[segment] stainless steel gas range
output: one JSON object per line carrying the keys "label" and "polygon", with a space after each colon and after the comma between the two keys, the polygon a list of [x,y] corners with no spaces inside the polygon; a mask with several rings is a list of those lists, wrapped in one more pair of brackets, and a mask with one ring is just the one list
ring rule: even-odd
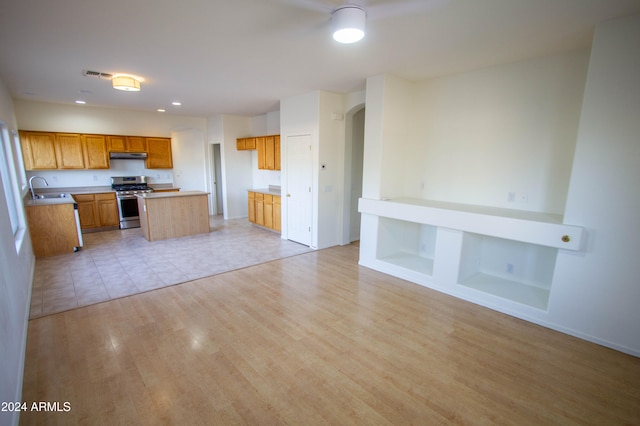
{"label": "stainless steel gas range", "polygon": [[120,224],[120,229],[135,228],[140,227],[140,223],[137,199],[136,194],[153,192],[153,189],[148,186],[146,180],[146,176],[121,176],[111,178],[112,186],[116,193]]}

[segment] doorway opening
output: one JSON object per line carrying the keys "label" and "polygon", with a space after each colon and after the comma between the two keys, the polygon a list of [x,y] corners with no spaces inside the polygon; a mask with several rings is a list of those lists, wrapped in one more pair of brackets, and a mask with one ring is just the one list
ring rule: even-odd
{"label": "doorway opening", "polygon": [[222,173],[221,158],[220,143],[210,144],[211,168],[212,166],[211,180],[211,196],[212,216],[223,215],[224,209],[222,191]]}
{"label": "doorway opening", "polygon": [[345,132],[345,148],[344,199],[342,244],[347,245],[360,239],[360,221],[361,216],[358,210],[358,201],[362,194],[364,143],[365,109],[364,103],[355,107],[346,114]]}

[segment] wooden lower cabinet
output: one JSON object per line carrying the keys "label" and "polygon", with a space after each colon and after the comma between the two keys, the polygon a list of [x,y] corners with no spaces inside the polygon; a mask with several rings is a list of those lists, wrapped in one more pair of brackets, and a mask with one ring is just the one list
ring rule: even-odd
{"label": "wooden lower cabinet", "polygon": [[255,223],[256,221],[256,213],[255,196],[255,192],[249,191],[248,194],[248,218],[250,222]]}
{"label": "wooden lower cabinet", "polygon": [[274,196],[273,207],[273,229],[279,232],[281,232],[281,197],[279,196]]}
{"label": "wooden lower cabinet", "polygon": [[249,221],[258,225],[280,232],[281,230],[281,197],[276,195],[266,194],[250,191],[248,193],[248,211]]}
{"label": "wooden lower cabinet", "polygon": [[78,211],[80,219],[81,229],[91,229],[111,227],[119,227],[119,217],[116,197],[114,193],[99,193],[95,194],[72,194],[78,205]]}
{"label": "wooden lower cabinet", "polygon": [[73,203],[66,203],[64,204],[58,204],[31,206],[26,206],[25,210],[31,237],[33,252],[36,257],[51,256],[66,253],[72,253],[79,244]]}

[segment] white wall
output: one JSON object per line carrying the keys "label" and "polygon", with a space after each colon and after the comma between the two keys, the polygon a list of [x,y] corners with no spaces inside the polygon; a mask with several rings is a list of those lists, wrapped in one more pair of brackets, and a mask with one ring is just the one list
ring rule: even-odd
{"label": "white wall", "polygon": [[[405,184],[405,195],[428,199],[563,214],[589,57],[589,51],[581,50],[556,56],[520,62],[422,82],[415,86],[416,98],[415,143],[408,152],[405,161],[412,173]],[[515,192],[518,198],[513,202],[508,201],[508,192]],[[525,192],[529,199],[525,202],[519,198]]]}
{"label": "white wall", "polygon": [[597,27],[590,62],[565,214],[565,222],[586,227],[589,232],[589,244],[585,253],[575,254],[561,251],[558,255],[551,297],[553,321],[560,324],[570,332],[640,356],[640,281],[637,264],[640,251],[640,233],[638,226],[640,215],[640,57],[640,15],[605,23]]}
{"label": "white wall", "polygon": [[[513,304],[507,309],[494,299],[483,301],[477,292],[472,296],[457,289],[456,295],[540,324],[635,355],[640,357],[640,311],[637,306],[640,299],[636,262],[640,247],[640,237],[636,223],[640,217],[640,194],[636,184],[640,181],[640,88],[638,77],[640,73],[640,16],[600,24],[591,52],[581,51],[505,65],[413,84],[388,75],[368,78],[365,133],[364,198],[379,198],[396,189],[401,195],[463,203],[564,214],[564,224],[584,227],[588,233],[586,250],[575,252],[558,250],[547,310]],[[387,128],[403,123],[399,113],[406,106],[395,101],[407,96],[407,87],[416,87],[414,102],[416,116],[410,134],[403,168],[393,155],[405,147]],[[379,227],[378,216],[362,215],[360,259],[376,259]],[[528,203],[506,201],[508,191],[528,192]],[[435,273],[432,282],[425,284],[438,289],[440,276]],[[424,181],[425,191],[415,189],[420,180]],[[393,173],[404,176],[403,187]]]}
{"label": "white wall", "polygon": [[[251,134],[246,136],[259,136],[280,134],[280,110],[251,118]],[[252,188],[266,188],[271,185],[277,186],[281,185],[281,171],[267,170],[262,170],[258,169],[258,157],[257,150],[253,151],[249,151],[252,161]]]}
{"label": "white wall", "polygon": [[[10,224],[3,186],[0,184],[0,247],[0,367],[0,401],[4,402],[17,401],[21,399],[28,317],[29,311],[33,270],[35,262],[28,229],[19,252],[17,252]],[[17,126],[12,101],[2,81],[0,81],[0,118],[10,130],[17,130]],[[0,424],[7,425],[18,424],[19,413],[14,412],[0,411]]]}
{"label": "white wall", "polygon": [[[317,189],[317,177],[318,141],[319,125],[318,121],[319,111],[319,92],[316,91],[283,99],[280,102],[280,125],[281,131],[282,173],[281,186],[283,195],[287,193],[287,137],[298,135],[310,135],[312,146],[312,173],[313,185]],[[317,247],[317,206],[317,190],[312,195],[313,210],[312,221],[314,225],[311,247]],[[282,199],[281,213],[282,225],[281,237],[287,239],[287,224],[288,220],[287,209],[287,199],[285,195]]]}
{"label": "white wall", "polygon": [[322,91],[319,95],[319,137],[317,167],[318,172],[317,185],[317,248],[324,248],[342,244],[342,232],[344,195],[345,149],[345,108],[343,95]]}
{"label": "white wall", "polygon": [[[287,137],[297,135],[310,135],[312,146],[312,225],[311,248],[324,248],[341,244],[344,184],[345,138],[345,95],[321,91],[316,91],[282,100],[280,113],[282,162],[283,171],[282,190],[286,194],[287,146]],[[282,198],[282,237],[287,239],[287,198]]]}
{"label": "white wall", "polygon": [[[172,141],[172,151],[174,167],[173,172],[174,186],[180,187],[183,190],[195,190],[208,191],[207,175],[206,170],[206,160],[208,155],[207,144],[204,143],[205,137],[201,129],[189,129],[187,130],[175,131],[171,133]],[[148,174],[152,179],[161,172],[154,173],[152,169]]]}
{"label": "white wall", "polygon": [[221,126],[221,130],[216,128],[215,133],[221,135],[222,183],[222,190],[224,202],[224,219],[248,217],[247,196],[247,191],[252,185],[251,151],[237,151],[236,138],[248,135],[251,128],[251,119],[247,117],[224,115],[219,119],[213,118],[210,122],[212,126]]}

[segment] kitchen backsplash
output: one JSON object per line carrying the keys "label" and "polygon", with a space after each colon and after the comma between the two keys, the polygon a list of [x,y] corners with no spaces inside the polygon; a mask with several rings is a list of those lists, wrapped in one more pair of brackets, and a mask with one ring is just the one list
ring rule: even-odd
{"label": "kitchen backsplash", "polygon": [[[110,160],[111,169],[73,170],[44,170],[26,171],[27,177],[36,176],[41,176],[46,179],[50,187],[71,187],[94,186],[111,186],[111,176],[148,176],[148,183],[173,183],[173,169],[146,169],[144,160]],[[34,180],[34,187],[41,187],[45,186],[43,182],[39,180]]]}

